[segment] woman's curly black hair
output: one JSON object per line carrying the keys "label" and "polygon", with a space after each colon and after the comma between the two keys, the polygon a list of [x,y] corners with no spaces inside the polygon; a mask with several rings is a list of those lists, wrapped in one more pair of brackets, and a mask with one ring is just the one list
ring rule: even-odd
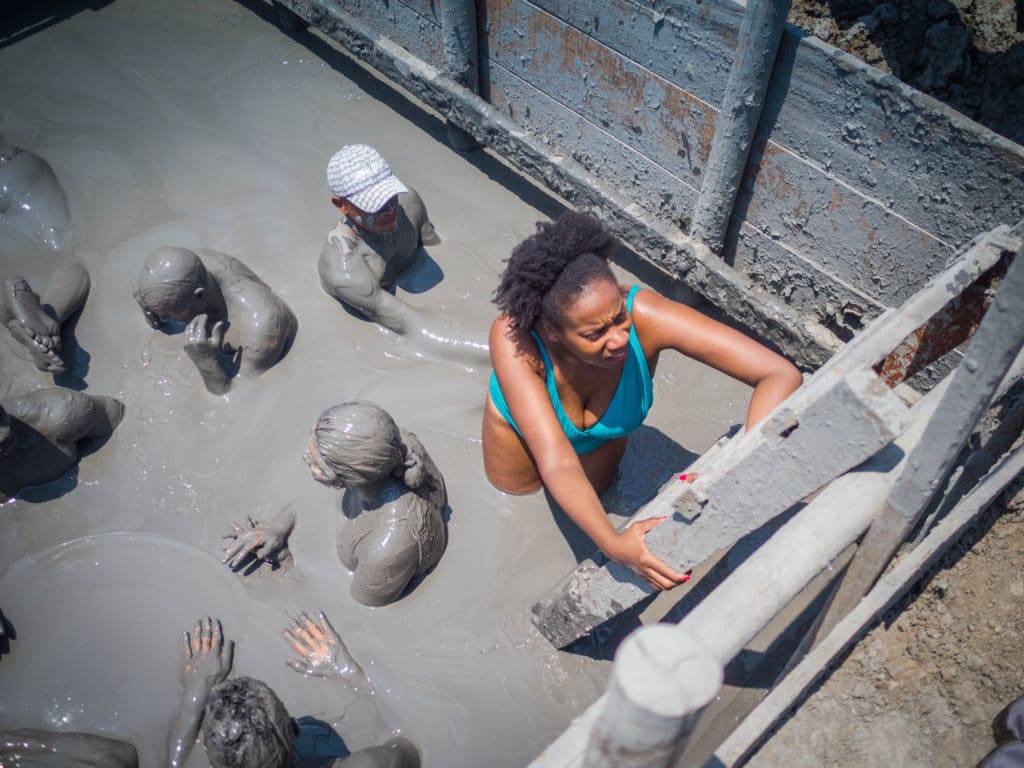
{"label": "woman's curly black hair", "polygon": [[557,325],[561,318],[561,311],[577,297],[599,276],[615,280],[607,261],[619,246],[618,240],[603,224],[590,214],[568,211],[553,222],[537,222],[537,232],[516,246],[508,259],[493,298],[494,303],[509,317],[511,326],[518,329],[529,329],[540,319]]}

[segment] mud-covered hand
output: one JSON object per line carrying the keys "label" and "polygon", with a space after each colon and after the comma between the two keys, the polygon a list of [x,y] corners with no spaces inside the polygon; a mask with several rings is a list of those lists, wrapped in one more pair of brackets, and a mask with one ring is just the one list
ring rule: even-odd
{"label": "mud-covered hand", "polygon": [[221,623],[218,619],[207,617],[198,620],[192,632],[184,632],[184,681],[187,690],[203,690],[204,694],[227,677],[232,667],[234,646],[233,641],[224,639]]}
{"label": "mud-covered hand", "polygon": [[232,570],[237,570],[251,557],[271,563],[279,563],[287,560],[290,554],[287,548],[287,542],[292,526],[281,525],[278,520],[262,525],[247,514],[245,524],[231,522],[231,529],[223,538],[234,540],[222,552],[222,562],[229,565]]}
{"label": "mud-covered hand", "polygon": [[193,318],[189,323],[186,329],[186,342],[183,348],[195,362],[213,360],[223,350],[225,326],[224,321],[217,321],[208,331],[209,319],[206,314],[200,314]]}
{"label": "mud-covered hand", "polygon": [[357,691],[369,690],[369,682],[364,672],[351,656],[345,644],[322,611],[316,611],[320,622],[314,622],[304,611],[281,634],[301,659],[288,659],[286,664],[294,670],[304,675],[337,680]]}
{"label": "mud-covered hand", "polygon": [[690,579],[690,575],[677,572],[653,554],[648,548],[643,537],[655,527],[666,520],[665,516],[636,521],[617,535],[613,543],[605,553],[611,559],[628,567],[658,590],[669,589]]}

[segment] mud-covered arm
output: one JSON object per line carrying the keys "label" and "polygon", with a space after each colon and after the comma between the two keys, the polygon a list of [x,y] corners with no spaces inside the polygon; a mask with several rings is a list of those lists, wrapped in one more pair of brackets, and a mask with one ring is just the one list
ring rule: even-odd
{"label": "mud-covered arm", "polygon": [[232,667],[234,645],[233,641],[224,640],[220,620],[207,617],[197,621],[192,633],[184,632],[184,691],[170,732],[167,764],[172,768],[181,768],[186,762],[200,730],[204,709],[212,688],[226,678]]}
{"label": "mud-covered arm", "polygon": [[433,246],[441,243],[441,239],[429,217],[424,203],[418,193],[411,188],[410,191],[399,196],[399,202],[410,221],[417,228],[421,246]]}
{"label": "mud-covered arm", "polygon": [[19,729],[0,732],[0,767],[11,768],[23,766],[88,766],[98,768],[138,768],[138,753],[131,744],[107,737],[83,733],[50,732],[32,729]]}
{"label": "mud-covered arm", "polygon": [[330,295],[339,301],[355,309],[370,319],[399,334],[405,334],[415,325],[412,321],[415,310],[383,288],[379,280],[373,273],[359,254],[355,252],[356,244],[344,236],[339,247],[330,238],[323,247],[318,267],[322,287]]}

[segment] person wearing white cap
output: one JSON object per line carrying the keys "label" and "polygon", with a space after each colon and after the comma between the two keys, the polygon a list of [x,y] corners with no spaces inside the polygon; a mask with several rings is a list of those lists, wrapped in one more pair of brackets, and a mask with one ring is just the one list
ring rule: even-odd
{"label": "person wearing white cap", "polygon": [[321,254],[318,267],[322,286],[328,294],[372,320],[400,334],[416,330],[421,324],[417,311],[389,292],[394,280],[415,262],[420,245],[437,245],[440,240],[418,194],[395,176],[386,160],[374,148],[361,144],[344,146],[334,154],[327,165],[327,176],[332,202],[342,215],[342,219],[329,235]]}

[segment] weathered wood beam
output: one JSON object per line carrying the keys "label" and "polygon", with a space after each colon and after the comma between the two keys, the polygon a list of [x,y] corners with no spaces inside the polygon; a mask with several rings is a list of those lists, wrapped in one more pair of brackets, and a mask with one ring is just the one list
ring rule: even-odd
{"label": "weathered wood beam", "polygon": [[[686,571],[716,552],[731,545],[839,475],[861,463],[903,432],[908,422],[907,408],[870,369],[862,368],[848,372],[833,368],[814,377],[760,424],[707,457],[699,459],[688,469],[699,474],[695,483],[672,481],[626,523],[667,514],[671,519],[653,529],[645,539],[650,550],[678,570]],[[533,624],[557,647],[565,646],[652,593],[653,588],[627,568],[596,554],[582,563],[545,598],[533,606]]]}

